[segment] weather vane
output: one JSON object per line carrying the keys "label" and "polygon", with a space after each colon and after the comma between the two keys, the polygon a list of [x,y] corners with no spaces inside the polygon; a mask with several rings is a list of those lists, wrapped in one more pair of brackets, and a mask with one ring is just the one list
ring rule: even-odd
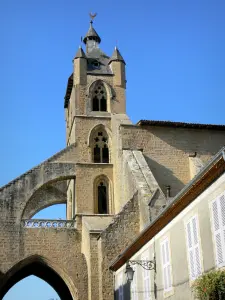
{"label": "weather vane", "polygon": [[94,19],[97,15],[97,13],[91,14],[93,13],[89,13],[89,15],[91,19],[91,22],[92,24]]}

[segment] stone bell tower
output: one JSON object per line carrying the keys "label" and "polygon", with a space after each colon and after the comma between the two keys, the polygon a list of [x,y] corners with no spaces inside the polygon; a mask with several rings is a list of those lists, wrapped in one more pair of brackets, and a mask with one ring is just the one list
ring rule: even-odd
{"label": "stone bell tower", "polygon": [[76,181],[71,180],[68,184],[68,201],[67,218],[73,218],[77,215],[110,215],[116,213],[117,201],[115,195],[115,152],[117,148],[115,136],[117,134],[113,132],[112,120],[115,115],[126,115],[126,99],[125,92],[126,88],[125,61],[116,47],[111,57],[105,54],[100,47],[101,39],[93,26],[93,20],[91,20],[89,29],[83,40],[85,47],[85,52],[80,45],[73,60],[73,72],[69,78],[64,102],[66,125],[66,140],[67,146],[74,145],[76,155],[75,159],[77,164]]}

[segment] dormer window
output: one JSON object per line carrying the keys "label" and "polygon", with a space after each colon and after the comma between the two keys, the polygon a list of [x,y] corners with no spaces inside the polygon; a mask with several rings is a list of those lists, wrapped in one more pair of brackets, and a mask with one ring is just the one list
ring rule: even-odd
{"label": "dormer window", "polygon": [[107,110],[107,97],[106,90],[104,86],[100,81],[96,86],[93,92],[92,99],[92,110],[95,111],[102,111],[106,112]]}
{"label": "dormer window", "polygon": [[93,60],[91,64],[93,69],[99,69],[100,67],[100,63],[96,60],[94,60],[94,62]]}

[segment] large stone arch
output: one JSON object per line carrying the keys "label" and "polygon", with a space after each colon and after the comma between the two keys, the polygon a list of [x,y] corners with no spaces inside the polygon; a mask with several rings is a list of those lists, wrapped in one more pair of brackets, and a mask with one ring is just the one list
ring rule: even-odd
{"label": "large stone arch", "polygon": [[0,298],[1,300],[11,287],[12,287],[18,282],[28,276],[34,275],[42,279],[52,286],[58,294],[62,300],[70,300],[77,299],[77,290],[74,285],[72,279],[58,266],[52,263],[50,260],[38,255],[32,255],[17,263],[4,275],[0,283]]}
{"label": "large stone arch", "polygon": [[31,170],[12,182],[11,182],[0,190],[0,208],[5,212],[5,216],[7,219],[7,213],[16,213],[16,220],[20,221],[22,215],[28,203],[32,197],[39,189],[56,182],[75,178],[75,164],[71,163],[45,163]]}
{"label": "large stone arch", "polygon": [[31,218],[37,213],[41,210],[47,207],[51,206],[55,204],[66,204],[67,200],[67,194],[62,191],[51,185],[48,185],[41,188],[35,192],[34,193],[26,204],[22,214],[22,219],[29,219]]}

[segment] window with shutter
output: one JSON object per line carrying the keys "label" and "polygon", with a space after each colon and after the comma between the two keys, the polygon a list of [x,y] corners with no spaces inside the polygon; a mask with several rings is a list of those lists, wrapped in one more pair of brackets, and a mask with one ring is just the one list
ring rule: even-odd
{"label": "window with shutter", "polygon": [[223,194],[217,198],[213,201],[212,202],[212,223],[214,238],[215,247],[216,259],[216,265],[219,267],[223,267],[225,264],[225,195]]}
{"label": "window with shutter", "polygon": [[119,296],[119,300],[123,300],[124,299],[123,290],[123,272],[121,272],[118,277],[118,290],[119,290],[118,292]]}
{"label": "window with shutter", "polygon": [[131,285],[131,297],[132,295],[131,299],[134,300],[138,300],[137,282],[138,276],[137,278],[138,274],[137,275],[138,271],[137,273],[138,270],[137,265],[133,265],[132,267],[134,271],[134,274],[133,279]]}
{"label": "window with shutter", "polygon": [[[143,277],[142,279],[143,285],[143,299],[146,300],[151,300],[151,283],[150,279],[151,280],[150,276],[151,272],[150,271],[143,268],[141,269]],[[148,260],[149,260],[149,255],[146,250],[146,252],[142,254],[141,258],[143,261]]]}
{"label": "window with shutter", "polygon": [[188,256],[189,270],[191,282],[200,276],[202,272],[202,268],[200,255],[200,251],[198,223],[198,219],[197,215],[195,215],[187,222],[186,227],[186,240]]}
{"label": "window with shutter", "polygon": [[161,253],[162,269],[164,285],[164,292],[166,292],[172,290],[172,269],[171,265],[170,252],[169,239],[167,238],[162,241],[161,243]]}

